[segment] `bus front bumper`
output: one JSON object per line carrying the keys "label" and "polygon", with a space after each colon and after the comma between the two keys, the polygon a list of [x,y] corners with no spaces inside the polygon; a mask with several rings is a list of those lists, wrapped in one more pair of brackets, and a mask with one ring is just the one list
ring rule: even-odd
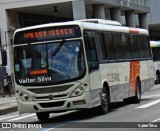
{"label": "bus front bumper", "polygon": [[62,99],[46,101],[22,101],[21,99],[17,98],[17,102],[19,114],[29,113],[44,112],[58,112],[70,110],[76,110],[80,109],[91,108],[91,99],[90,92],[84,92],[84,94],[80,96],[76,97],[66,98],[68,99]]}

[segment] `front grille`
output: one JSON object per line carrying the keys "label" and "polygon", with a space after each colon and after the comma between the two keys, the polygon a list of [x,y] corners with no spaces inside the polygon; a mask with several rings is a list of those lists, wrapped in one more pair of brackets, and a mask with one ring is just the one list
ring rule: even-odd
{"label": "front grille", "polygon": [[62,86],[50,87],[41,88],[27,89],[30,91],[36,94],[40,94],[51,93],[55,93],[62,92],[67,90],[74,85],[64,85],[66,86]]}
{"label": "front grille", "polygon": [[64,101],[60,101],[58,102],[43,103],[39,103],[41,107],[46,108],[55,107],[59,107],[64,105]]}
{"label": "front grille", "polygon": [[[54,98],[65,97],[69,94],[63,94],[61,95],[55,95]],[[49,96],[43,96],[41,97],[34,97],[37,99],[49,99]]]}

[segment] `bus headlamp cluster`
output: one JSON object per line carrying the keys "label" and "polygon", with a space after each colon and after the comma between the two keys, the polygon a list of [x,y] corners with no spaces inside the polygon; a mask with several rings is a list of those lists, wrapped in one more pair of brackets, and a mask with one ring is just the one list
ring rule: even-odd
{"label": "bus headlamp cluster", "polygon": [[20,91],[16,91],[17,94],[22,101],[28,101],[32,100],[28,95]]}
{"label": "bus headlamp cluster", "polygon": [[82,95],[85,91],[87,87],[88,86],[81,86],[77,88],[71,95],[71,97],[74,97]]}

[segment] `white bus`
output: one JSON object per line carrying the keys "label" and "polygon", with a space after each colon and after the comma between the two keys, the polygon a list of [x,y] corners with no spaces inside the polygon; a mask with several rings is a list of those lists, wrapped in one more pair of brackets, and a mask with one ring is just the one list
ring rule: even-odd
{"label": "white bus", "polygon": [[2,65],[2,55],[1,54],[2,54],[0,49],[0,66]]}
{"label": "white bus", "polygon": [[155,84],[160,84],[160,41],[150,41],[151,49],[152,47],[153,61],[155,75]]}
{"label": "white bus", "polygon": [[27,113],[36,113],[39,120],[44,120],[49,118],[49,113],[66,111],[71,110],[89,109],[95,107],[101,113],[107,113],[109,104],[115,102],[124,100],[124,99],[132,97],[135,102],[140,102],[142,93],[150,89],[154,84],[153,62],[151,52],[147,30],[142,29],[125,27],[120,25],[120,23],[113,21],[108,21],[95,19],[85,19],[87,20],[40,25],[16,30],[14,36],[14,68],[16,93],[18,108],[20,114]]}

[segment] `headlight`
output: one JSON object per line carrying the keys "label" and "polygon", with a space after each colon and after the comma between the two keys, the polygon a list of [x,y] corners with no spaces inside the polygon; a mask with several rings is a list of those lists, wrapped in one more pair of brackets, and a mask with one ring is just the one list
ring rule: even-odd
{"label": "headlight", "polygon": [[16,91],[17,94],[19,98],[23,101],[31,101],[32,99],[26,94],[20,91]]}
{"label": "headlight", "polygon": [[85,91],[87,87],[88,86],[81,86],[77,88],[71,95],[71,97],[74,97],[82,95]]}

